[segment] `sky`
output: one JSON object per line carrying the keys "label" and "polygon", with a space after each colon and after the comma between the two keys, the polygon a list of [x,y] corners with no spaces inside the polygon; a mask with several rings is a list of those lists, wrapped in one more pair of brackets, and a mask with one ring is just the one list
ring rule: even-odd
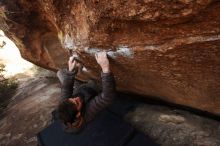
{"label": "sky", "polygon": [[6,43],[3,48],[0,48],[0,63],[2,63],[7,66],[5,68],[6,72],[4,73],[5,77],[10,77],[15,75],[19,73],[22,73],[26,72],[31,69],[34,65],[31,63],[23,59],[20,54],[19,50],[13,42],[5,36],[3,31],[1,29],[0,31],[0,44],[2,44],[4,40],[5,44]]}

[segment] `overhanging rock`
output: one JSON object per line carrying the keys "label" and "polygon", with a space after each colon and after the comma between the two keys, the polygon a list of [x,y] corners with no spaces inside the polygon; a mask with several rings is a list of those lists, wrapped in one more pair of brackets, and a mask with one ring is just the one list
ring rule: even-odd
{"label": "overhanging rock", "polygon": [[179,0],[175,1],[147,0],[143,1],[133,0],[128,1],[116,0],[84,0],[80,1],[66,0],[59,1],[45,0],[2,0],[3,7],[1,8],[5,13],[7,17],[6,21],[9,29],[4,30],[11,39],[15,42],[24,58],[38,65],[48,69],[55,70],[65,65],[68,58],[68,53],[67,48],[72,49],[77,52],[85,66],[85,70],[95,77],[99,78],[99,68],[94,58],[94,53],[100,50],[107,50],[110,57],[111,69],[114,73],[116,77],[118,91],[131,92],[147,96],[152,96],[170,102],[188,106],[220,115],[220,18],[220,2],[216,0]]}

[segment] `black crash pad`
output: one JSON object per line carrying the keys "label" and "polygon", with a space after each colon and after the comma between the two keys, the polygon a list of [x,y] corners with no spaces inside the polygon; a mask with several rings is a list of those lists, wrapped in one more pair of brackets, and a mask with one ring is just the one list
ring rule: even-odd
{"label": "black crash pad", "polygon": [[125,122],[120,118],[111,112],[110,112],[106,110],[97,116],[95,120],[88,124],[86,128],[81,132],[78,134],[70,134],[63,131],[62,128],[61,123],[58,122],[60,121],[55,121],[37,135],[38,139],[39,146],[156,146],[151,139],[150,139],[143,134],[137,131],[129,124]]}

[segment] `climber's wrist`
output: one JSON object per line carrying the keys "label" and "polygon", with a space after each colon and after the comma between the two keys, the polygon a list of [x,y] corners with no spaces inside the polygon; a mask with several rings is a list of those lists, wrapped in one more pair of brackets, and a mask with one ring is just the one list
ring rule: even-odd
{"label": "climber's wrist", "polygon": [[102,72],[105,73],[110,73],[110,68],[108,67],[102,67]]}

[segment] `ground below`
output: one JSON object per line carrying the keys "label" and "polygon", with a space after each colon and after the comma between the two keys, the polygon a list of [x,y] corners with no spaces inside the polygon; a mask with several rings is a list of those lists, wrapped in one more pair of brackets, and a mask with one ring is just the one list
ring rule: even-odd
{"label": "ground below", "polygon": [[[131,98],[127,95],[120,94],[114,104],[120,104],[122,108],[120,109],[114,109],[114,105],[110,108],[116,113],[134,126],[139,130],[150,136],[155,142],[161,145],[183,146],[187,145],[198,146],[216,146],[220,145],[220,141],[219,137],[220,133],[220,123],[219,121],[199,116],[189,112],[168,107],[160,105],[154,105],[137,101]],[[36,134],[51,123],[51,113],[56,107],[59,100],[60,90],[60,86],[58,81],[54,76],[54,74],[43,73],[33,77],[23,75],[19,80],[20,83],[15,95],[12,98],[4,113],[2,114],[0,122],[0,145],[5,146],[25,146],[23,145],[34,146],[37,144]]]}

